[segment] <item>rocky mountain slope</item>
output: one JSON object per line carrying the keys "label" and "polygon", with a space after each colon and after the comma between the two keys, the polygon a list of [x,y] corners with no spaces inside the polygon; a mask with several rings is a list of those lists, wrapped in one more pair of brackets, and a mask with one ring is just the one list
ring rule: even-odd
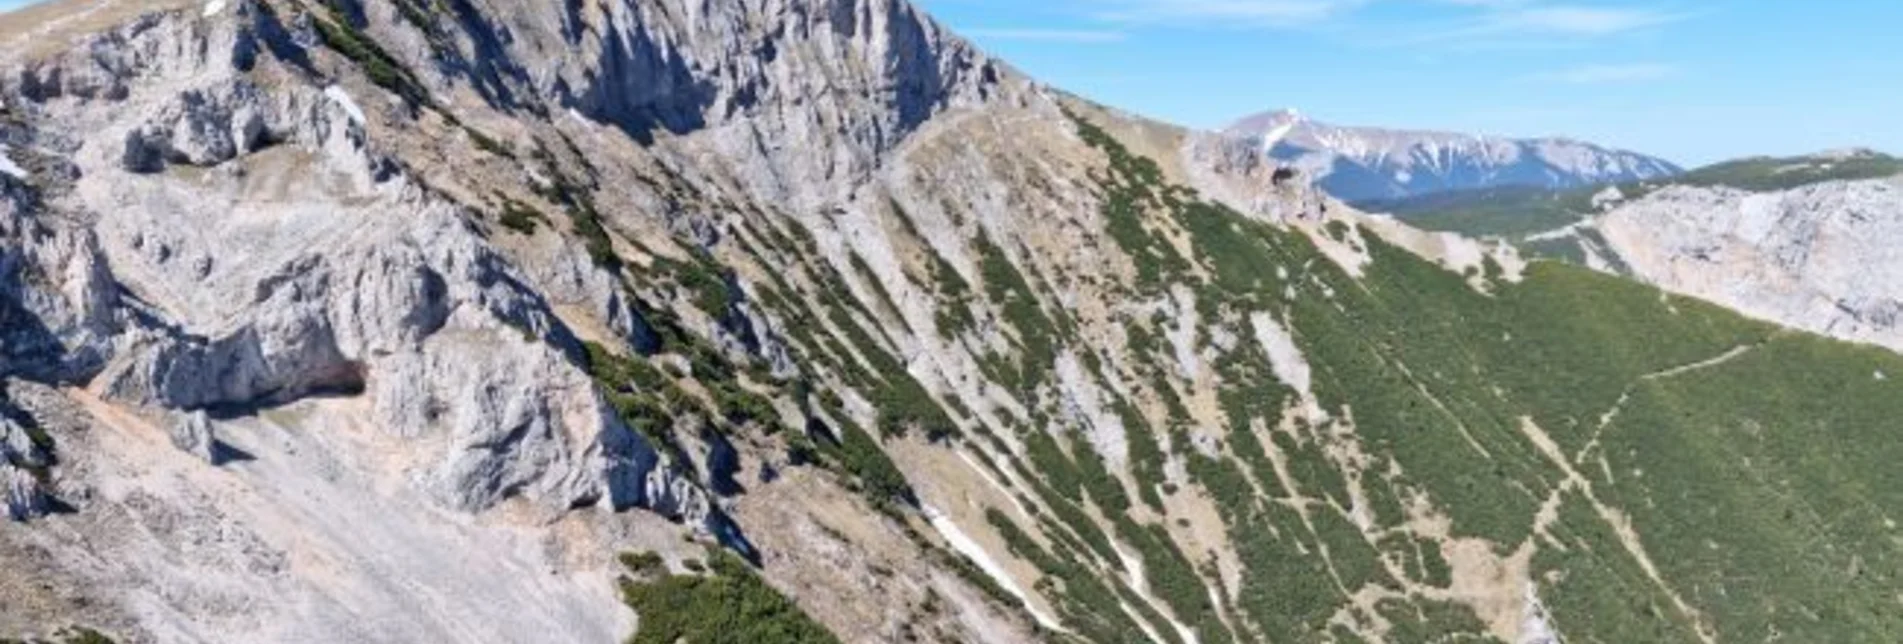
{"label": "rocky mountain slope", "polygon": [[1313,177],[1318,185],[1334,197],[1354,203],[1391,201],[1447,192],[1512,187],[1557,189],[1662,178],[1682,171],[1667,160],[1567,139],[1512,139],[1450,133],[1339,126],[1316,121],[1289,109],[1249,116],[1226,128],[1231,135],[1259,138],[1268,155]]}
{"label": "rocky mountain slope", "polygon": [[1253,139],[1201,134],[1126,116],[1043,86],[975,50],[901,0],[614,0],[598,3],[63,0],[0,19],[0,377],[0,472],[9,520],[0,532],[0,637],[42,637],[80,627],[119,641],[986,641],[1510,641],[1865,641],[1903,628],[1897,601],[1899,486],[1885,484],[1903,448],[1889,433],[1903,356],[1781,329],[1640,284],[1356,212],[1275,171]]}

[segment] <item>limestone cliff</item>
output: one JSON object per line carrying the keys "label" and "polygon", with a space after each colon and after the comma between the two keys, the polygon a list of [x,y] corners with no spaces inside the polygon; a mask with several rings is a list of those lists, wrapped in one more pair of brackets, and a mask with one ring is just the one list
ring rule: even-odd
{"label": "limestone cliff", "polygon": [[1706,298],[1760,318],[1818,333],[1902,350],[1903,281],[1895,277],[1902,266],[1892,243],[1903,231],[1903,183],[1890,179],[1826,182],[1789,190],[1755,193],[1721,187],[1673,187],[1618,206],[1592,222],[1613,254],[1637,277],[1675,291]]}

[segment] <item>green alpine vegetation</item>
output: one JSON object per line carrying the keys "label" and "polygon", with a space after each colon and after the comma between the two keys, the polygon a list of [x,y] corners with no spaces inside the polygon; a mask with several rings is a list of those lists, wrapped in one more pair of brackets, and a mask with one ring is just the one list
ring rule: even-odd
{"label": "green alpine vegetation", "polygon": [[[1726,187],[1753,192],[1777,192],[1830,181],[1854,181],[1903,175],[1903,159],[1868,151],[1852,151],[1841,154],[1788,157],[1757,157],[1716,163],[1661,180],[1562,190],[1517,186],[1440,193],[1395,200],[1370,201],[1355,204],[1365,211],[1391,214],[1422,229],[1454,232],[1473,237],[1499,237],[1516,240],[1576,223],[1597,213],[1593,197],[1608,189],[1618,190],[1623,199],[1636,199],[1666,186]],[[1573,259],[1566,254],[1577,250],[1553,252],[1553,247],[1530,241],[1531,250],[1542,256]]]}
{"label": "green alpine vegetation", "polygon": [[1595,212],[1591,198],[1604,188],[1585,188],[1560,190],[1521,186],[1507,186],[1480,190],[1444,192],[1403,199],[1357,203],[1356,207],[1372,212],[1391,214],[1413,226],[1428,230],[1453,232],[1472,237],[1494,236],[1515,239],[1561,228],[1579,221]]}
{"label": "green alpine vegetation", "polygon": [[1845,153],[1794,157],[1759,157],[1723,162],[1694,170],[1673,179],[1673,183],[1698,186],[1725,186],[1757,192],[1785,190],[1827,181],[1872,179],[1903,175],[1903,159],[1871,151],[1853,150]]}
{"label": "green alpine vegetation", "polygon": [[687,642],[698,644],[835,644],[840,641],[763,580],[736,556],[724,551],[712,551],[704,574],[668,574],[652,555],[627,555],[622,558],[632,574],[620,580],[623,599],[640,617],[640,626],[630,644],[676,644]]}
{"label": "green alpine vegetation", "polygon": [[108,636],[94,629],[83,627],[73,627],[60,630],[49,639],[13,639],[0,637],[0,644],[114,644],[115,640]]}
{"label": "green alpine vegetation", "polygon": [[[1156,263],[1157,280],[1194,287],[1207,317],[1235,322],[1266,313],[1288,329],[1313,374],[1312,394],[1328,418],[1320,423],[1282,422],[1297,395],[1277,383],[1247,324],[1230,325],[1239,341],[1214,363],[1228,426],[1222,452],[1212,457],[1171,442],[1194,480],[1215,499],[1244,567],[1231,629],[1273,639],[1332,639],[1340,624],[1383,623],[1393,641],[1484,641],[1492,636],[1470,606],[1430,599],[1406,588],[1445,588],[1451,579],[1444,538],[1484,540],[1496,556],[1533,552],[1528,577],[1568,641],[1728,640],[1775,632],[1804,641],[1870,641],[1903,628],[1903,607],[1891,591],[1903,570],[1902,489],[1892,463],[1903,454],[1889,433],[1903,400],[1888,374],[1903,373],[1903,359],[1884,351],[1782,331],[1715,306],[1560,263],[1536,262],[1515,282],[1490,265],[1487,289],[1360,230],[1370,262],[1352,277],[1299,232],[1250,220],[1215,204],[1183,199],[1127,157],[1112,139],[1084,128],[1085,138],[1110,149],[1112,173],[1099,179],[1110,194],[1130,194],[1144,218],[1110,225],[1148,232],[1172,227],[1191,234],[1198,274]],[[1032,459],[1066,498],[1096,478],[1058,458],[1054,445],[1032,440]],[[1401,498],[1419,497],[1451,523],[1443,538],[1407,526]],[[1126,250],[1159,258],[1149,234],[1112,235]],[[1182,603],[1177,590],[1166,600],[1179,619],[1207,609]],[[1154,543],[1126,527],[1117,540],[1138,549]],[[1351,599],[1365,589],[1384,589],[1372,607]],[[1128,501],[1109,502],[1092,492],[1088,499],[1107,511]],[[1131,347],[1160,351],[1146,340]]]}

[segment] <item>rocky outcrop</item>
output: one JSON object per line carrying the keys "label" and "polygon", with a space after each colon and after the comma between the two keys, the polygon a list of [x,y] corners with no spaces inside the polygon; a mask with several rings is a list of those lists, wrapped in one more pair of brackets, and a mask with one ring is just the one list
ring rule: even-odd
{"label": "rocky outcrop", "polygon": [[574,117],[611,126],[667,157],[724,159],[717,170],[738,180],[741,192],[804,209],[839,201],[874,174],[880,158],[936,114],[982,104],[1022,90],[1003,86],[1008,70],[936,24],[909,3],[877,0],[816,3],[805,0],[749,0],[708,4],[677,0],[554,5],[476,0],[418,30],[390,3],[362,3],[369,29],[438,91],[466,86],[491,106],[508,111],[563,111]]}
{"label": "rocky outcrop", "polygon": [[[156,416],[160,440],[211,466],[232,456],[217,418],[239,418],[324,395],[365,398],[369,426],[390,439],[382,458],[401,464],[416,495],[443,510],[474,515],[521,500],[544,522],[589,505],[613,511],[644,508],[719,538],[738,533],[696,475],[623,423],[587,373],[579,340],[554,311],[550,298],[580,304],[632,347],[656,342],[617,280],[572,244],[558,242],[534,253],[499,249],[472,220],[477,214],[402,167],[396,141],[373,142],[371,121],[351,93],[309,67],[316,42],[308,18],[277,22],[289,3],[240,2],[127,17],[124,25],[80,36],[72,50],[27,53],[13,40],[0,86],[8,107],[0,128],[9,161],[25,168],[0,174],[0,374],[103,393],[109,404]],[[0,480],[9,519],[31,519],[47,512],[55,486],[71,486],[83,511],[200,512],[153,499],[92,498],[92,488],[115,476],[83,451],[74,455],[80,475],[49,477],[50,456],[11,421],[0,427]],[[109,0],[90,9],[101,15],[128,9]],[[152,601],[136,593],[105,602]],[[102,543],[72,542],[70,548],[105,548]],[[172,547],[164,542],[113,547]]]}
{"label": "rocky outcrop", "polygon": [[1826,335],[1903,350],[1903,260],[1899,260],[1890,241],[1903,234],[1903,180],[1830,181],[1786,191],[1755,193],[1724,187],[1672,186],[1618,206],[1592,223],[1634,276],[1671,290],[1704,298],[1762,319]]}
{"label": "rocky outcrop", "polygon": [[[17,369],[94,381],[118,401],[167,409],[236,411],[289,402],[311,394],[368,392],[377,402],[381,427],[409,439],[441,434],[448,439],[429,468],[428,485],[447,506],[477,511],[518,493],[560,510],[611,496],[621,508],[644,502],[644,495],[610,483],[632,467],[643,477],[655,468],[653,452],[615,418],[575,362],[576,342],[514,268],[463,222],[459,208],[400,175],[383,153],[370,148],[359,109],[312,85],[282,79],[268,91],[250,74],[261,33],[275,33],[261,2],[234,6],[235,19],[201,21],[190,15],[156,14],[120,31],[97,36],[90,49],[116,53],[32,61],[15,91],[49,153],[71,147],[83,172],[44,204],[42,219],[55,215],[86,222],[86,228],[23,244],[29,257],[46,256],[31,271],[84,276],[61,284],[73,296],[52,298],[26,293],[8,298],[33,323],[10,328],[45,327],[42,352],[72,357],[58,363],[25,360]],[[196,186],[170,168],[215,166]],[[31,351],[33,337],[8,342],[9,354]],[[191,449],[210,455],[210,444],[189,431]],[[490,357],[491,363],[471,363],[464,352]],[[9,216],[23,222],[19,196]]]}
{"label": "rocky outcrop", "polygon": [[1187,182],[1240,212],[1249,213],[1273,222],[1287,222],[1305,218],[1317,218],[1327,212],[1326,196],[1312,183],[1315,179],[1299,170],[1282,166],[1262,154],[1260,140],[1231,133],[1197,133],[1190,136],[1184,146],[1183,156]]}
{"label": "rocky outcrop", "polygon": [[94,236],[76,221],[50,216],[41,209],[43,190],[19,178],[0,174],[0,242],[11,251],[0,255],[0,377],[20,376],[52,381],[80,379],[100,368],[111,349],[112,339],[123,327],[118,312],[118,295]]}
{"label": "rocky outcrop", "polygon": [[173,447],[215,466],[220,464],[219,446],[213,432],[208,414],[202,410],[192,412],[174,414],[167,428]]}
{"label": "rocky outcrop", "polygon": [[0,496],[4,497],[5,517],[12,521],[26,521],[43,516],[49,511],[50,501],[44,485],[46,472],[54,463],[45,434],[33,422],[30,416],[13,407],[4,390],[0,388]]}

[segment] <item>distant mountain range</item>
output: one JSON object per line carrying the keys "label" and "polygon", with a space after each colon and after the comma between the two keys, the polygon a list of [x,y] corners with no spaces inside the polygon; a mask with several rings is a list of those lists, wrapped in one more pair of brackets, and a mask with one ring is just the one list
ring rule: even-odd
{"label": "distant mountain range", "polygon": [[1247,117],[1226,128],[1229,135],[1260,138],[1268,155],[1309,175],[1319,187],[1340,199],[1351,202],[1401,199],[1445,192],[1507,187],[1565,188],[1651,179],[1679,174],[1681,167],[1656,157],[1560,138],[1516,139],[1443,132],[1337,126],[1310,119],[1293,110],[1282,110]]}
{"label": "distant mountain range", "polygon": [[1667,187],[1724,188],[1760,193],[1784,191],[1822,183],[1877,179],[1903,175],[1903,159],[1867,149],[1846,149],[1793,157],[1753,157],[1716,163],[1663,178],[1564,188],[1507,186],[1440,192],[1406,198],[1362,201],[1355,205],[1364,211],[1388,214],[1426,230],[1455,232],[1475,237],[1527,238],[1558,230],[1600,213],[1611,206],[1636,199]]}

